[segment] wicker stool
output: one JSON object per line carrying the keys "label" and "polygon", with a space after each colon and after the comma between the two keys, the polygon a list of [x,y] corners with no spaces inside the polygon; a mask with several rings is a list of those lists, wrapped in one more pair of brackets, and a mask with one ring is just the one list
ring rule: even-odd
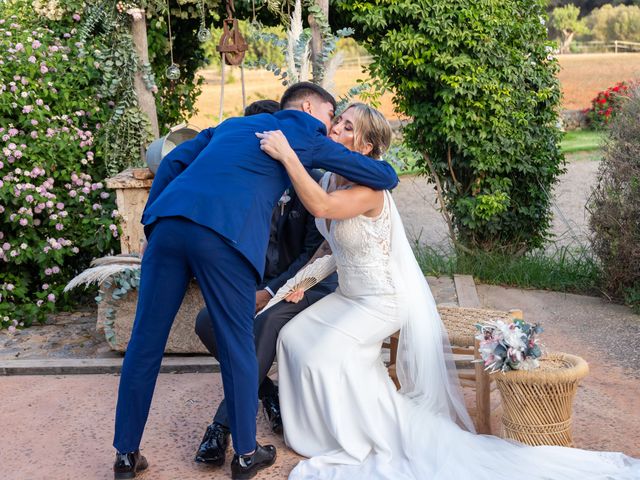
{"label": "wicker stool", "polygon": [[540,368],[529,371],[510,371],[503,374],[497,373],[492,375],[496,382],[502,398],[503,412],[503,433],[505,437],[530,445],[550,445],[573,446],[571,427],[572,413],[572,405],[579,381],[588,374],[588,365],[582,358],[564,353],[556,353],[540,358]]}

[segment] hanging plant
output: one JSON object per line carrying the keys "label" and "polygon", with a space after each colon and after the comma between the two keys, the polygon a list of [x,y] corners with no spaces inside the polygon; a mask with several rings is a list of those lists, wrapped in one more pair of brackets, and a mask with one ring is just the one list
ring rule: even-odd
{"label": "hanging plant", "polygon": [[[137,74],[141,75],[145,88],[155,95],[161,131],[187,119],[195,113],[195,102],[201,90],[202,79],[194,79],[196,70],[204,63],[203,51],[191,43],[197,40],[193,26],[199,23],[201,36],[208,30],[206,24],[215,16],[209,12],[220,4],[219,0],[160,0],[125,1],[121,0],[99,0],[87,4],[83,22],[79,29],[80,38],[97,38],[101,48],[93,52],[85,52],[94,57],[103,78],[99,94],[112,107],[112,113],[102,132],[100,139],[105,154],[104,159],[108,173],[112,175],[126,168],[139,165],[141,161],[140,151],[152,140],[150,121],[140,108],[134,86],[134,80]],[[131,32],[132,21],[140,19],[142,14],[146,15],[148,27],[149,62],[142,62],[136,53]],[[173,39],[178,39],[183,50],[190,55],[179,55],[174,59]]]}

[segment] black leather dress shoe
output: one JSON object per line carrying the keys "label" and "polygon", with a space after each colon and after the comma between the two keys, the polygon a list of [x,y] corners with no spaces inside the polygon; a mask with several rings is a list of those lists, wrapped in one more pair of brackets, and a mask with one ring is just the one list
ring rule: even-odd
{"label": "black leather dress shoe", "polygon": [[277,434],[282,434],[283,430],[283,426],[279,402],[278,396],[266,396],[262,398],[262,403],[264,412],[270,424],[272,431]]}
{"label": "black leather dress shoe", "polygon": [[197,452],[195,459],[197,462],[220,466],[224,464],[226,451],[229,444],[230,429],[220,423],[214,422],[208,426]]}
{"label": "black leather dress shoe", "polygon": [[114,479],[117,480],[130,479],[135,478],[138,473],[144,470],[148,467],[148,463],[145,457],[140,454],[139,450],[134,451],[136,452],[124,453],[117,452],[113,469],[114,471]]}
{"label": "black leather dress shoe", "polygon": [[259,471],[274,464],[276,459],[276,448],[272,445],[268,445],[262,446],[257,443],[255,453],[248,455],[239,455],[235,454],[231,464],[232,480],[244,480],[253,478]]}

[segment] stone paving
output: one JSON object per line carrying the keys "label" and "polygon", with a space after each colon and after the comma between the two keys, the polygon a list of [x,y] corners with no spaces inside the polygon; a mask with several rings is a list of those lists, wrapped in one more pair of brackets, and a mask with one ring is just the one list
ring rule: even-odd
{"label": "stone paving", "polygon": [[[574,406],[574,439],[577,447],[598,450],[621,451],[640,458],[640,380],[638,376],[638,362],[640,318],[625,307],[608,303],[602,299],[548,292],[479,285],[478,292],[484,307],[501,309],[522,308],[527,319],[543,321],[545,329],[543,340],[550,350],[570,352],[582,356],[590,363],[590,373],[580,386]],[[71,376],[24,376],[0,377],[0,422],[5,440],[0,449],[0,480],[110,479],[113,453],[111,442],[118,375],[75,375]],[[151,462],[151,469],[142,476],[142,480],[230,479],[228,465],[220,469],[207,468],[192,461],[194,451],[222,393],[220,374],[164,374],[160,376],[142,447]],[[282,438],[270,433],[263,417],[258,415],[258,441],[273,443],[279,448],[277,465],[255,478],[284,480],[300,457],[285,447]],[[457,303],[450,279],[429,279],[440,303]],[[492,414],[492,430],[499,435],[500,406]],[[492,394],[492,405],[500,403],[497,391]],[[471,400],[471,392],[466,392],[467,402]]]}
{"label": "stone paving", "polygon": [[118,353],[111,351],[102,334],[96,331],[96,322],[97,312],[95,308],[69,313],[64,312],[50,317],[45,325],[38,325],[11,333],[5,330],[0,331],[0,360],[23,359],[59,358],[105,358],[122,357]]}

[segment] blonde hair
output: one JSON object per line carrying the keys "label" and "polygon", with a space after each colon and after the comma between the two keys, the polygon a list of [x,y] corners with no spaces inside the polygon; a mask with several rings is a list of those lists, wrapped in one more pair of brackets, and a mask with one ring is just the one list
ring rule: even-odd
{"label": "blonde hair", "polygon": [[363,103],[355,102],[348,105],[343,112],[352,109],[354,122],[354,148],[358,151],[362,151],[365,144],[370,143],[373,149],[367,155],[373,158],[379,159],[389,147],[391,142],[392,132],[391,126],[382,113],[375,109]]}

